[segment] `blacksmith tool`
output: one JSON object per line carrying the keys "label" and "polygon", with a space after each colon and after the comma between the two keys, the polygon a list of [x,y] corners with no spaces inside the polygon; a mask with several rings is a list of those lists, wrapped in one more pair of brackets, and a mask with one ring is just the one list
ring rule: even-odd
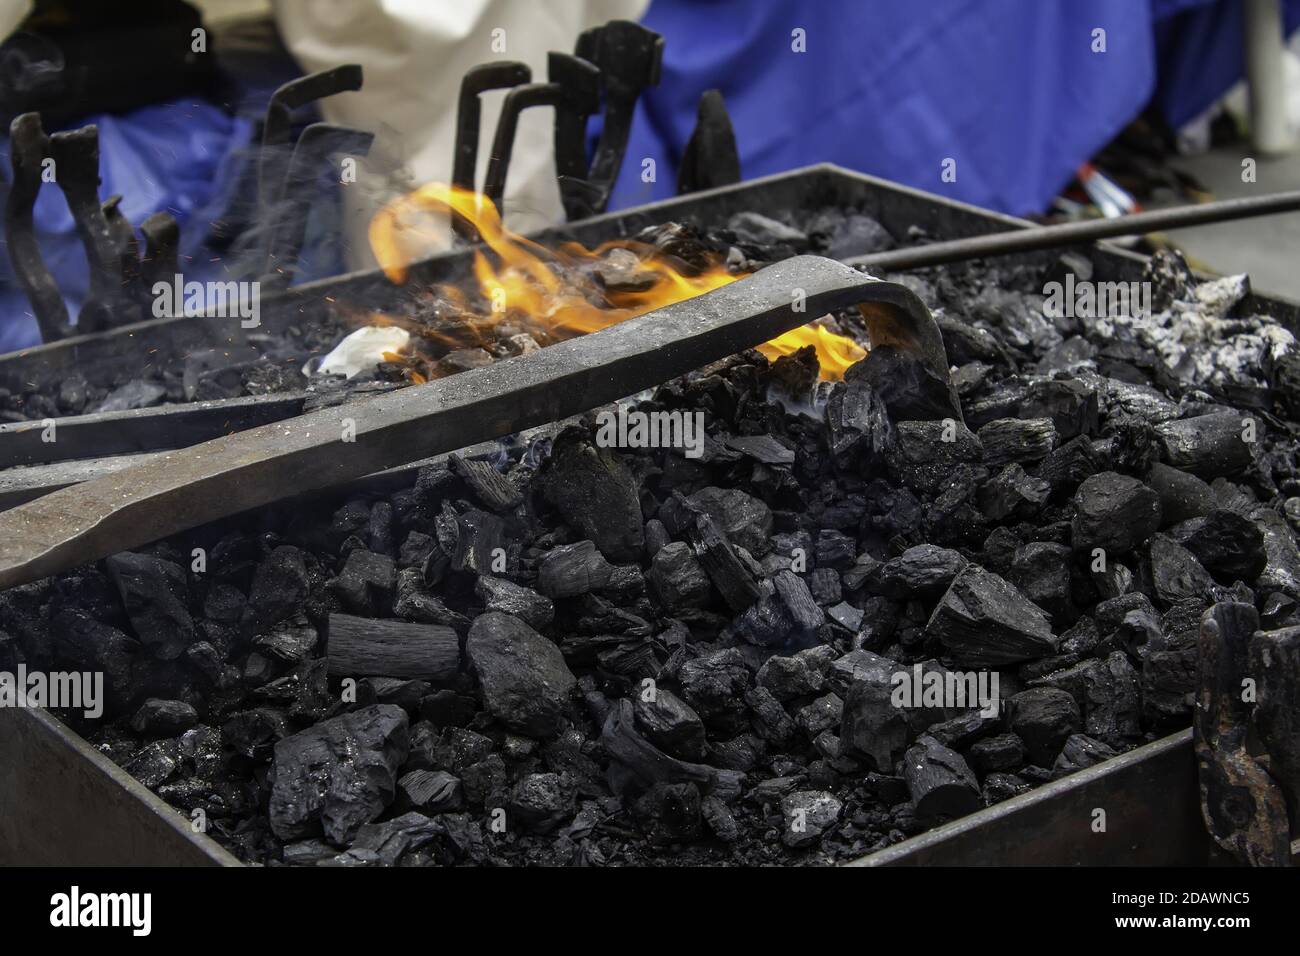
{"label": "blacksmith tool", "polygon": [[50,145],[38,113],[25,113],[15,118],[10,125],[11,160],[13,179],[6,202],[5,225],[8,252],[14,272],[30,303],[43,341],[49,343],[66,337],[72,333],[67,307],[40,250],[33,219],[34,204],[41,187],[44,160],[50,158]]}
{"label": "blacksmith tool", "polygon": [[741,171],[734,129],[721,92],[715,89],[702,93],[697,110],[697,122],[684,150],[679,169],[677,188],[680,195],[695,191],[740,183]]}
{"label": "blacksmith tool", "polygon": [[516,87],[506,94],[496,128],[482,193],[500,211],[519,118],[524,110],[541,106],[552,106],[558,115],[563,111],[572,111],[590,106],[594,108],[594,103],[573,106],[575,92],[555,82],[528,84]]}
{"label": "blacksmith tool", "polygon": [[145,239],[145,252],[141,264],[141,284],[147,292],[159,281],[172,282],[180,271],[178,258],[180,236],[179,225],[169,212],[157,212],[145,219],[139,228]]}
{"label": "blacksmith tool", "polygon": [[0,587],[15,586],[224,517],[295,495],[593,409],[768,340],[824,313],[856,305],[862,310],[873,345],[906,348],[928,368],[947,377],[948,365],[939,329],[919,298],[903,285],[881,281],[831,260],[805,255],[778,262],[732,284],[587,335],[453,376],[218,438],[50,494],[0,514]]}
{"label": "blacksmith tool", "polygon": [[584,194],[574,188],[573,183],[583,183],[587,177],[586,130],[588,117],[600,107],[600,70],[589,62],[579,57],[552,51],[548,56],[548,80],[563,89],[562,103],[555,108],[554,136],[555,166],[566,216],[570,221],[583,216],[589,203]]}
{"label": "blacksmith tool", "polygon": [[[476,171],[481,122],[481,94],[489,90],[510,88],[531,82],[531,70],[525,63],[511,61],[479,64],[466,72],[462,80],[458,101],[452,177],[453,186],[472,192],[476,186]],[[477,231],[469,220],[452,212],[452,228],[455,235],[467,241],[478,240]]]}

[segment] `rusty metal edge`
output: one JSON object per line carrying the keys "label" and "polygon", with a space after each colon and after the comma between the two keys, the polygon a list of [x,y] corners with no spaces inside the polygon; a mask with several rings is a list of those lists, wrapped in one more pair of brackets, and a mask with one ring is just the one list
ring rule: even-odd
{"label": "rusty metal edge", "polygon": [[193,832],[187,819],[93,747],[53,715],[40,708],[7,707],[0,710],[0,806],[0,865],[145,866],[242,866],[239,860],[204,834]]}
{"label": "rusty metal edge", "polygon": [[[1006,866],[1010,865],[1091,866],[1141,866],[1204,865],[1210,858],[1212,844],[1202,824],[1191,728],[1187,729],[1078,772],[843,865],[857,867],[912,866]],[[1101,833],[1092,830],[1094,809],[1106,810],[1106,831]]]}

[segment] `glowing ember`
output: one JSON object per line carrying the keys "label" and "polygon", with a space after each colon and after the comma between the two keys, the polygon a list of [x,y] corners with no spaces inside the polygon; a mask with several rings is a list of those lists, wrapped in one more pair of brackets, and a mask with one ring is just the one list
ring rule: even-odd
{"label": "glowing ember", "polygon": [[[597,330],[728,284],[738,279],[718,263],[698,272],[683,271],[655,248],[631,241],[610,242],[590,251],[573,242],[552,250],[506,230],[492,202],[474,192],[434,183],[388,203],[372,220],[369,230],[370,243],[381,268],[395,284],[407,281],[407,265],[435,248],[446,231],[446,216],[450,210],[474,223],[496,262],[476,249],[473,269],[486,310],[470,306],[461,291],[448,285],[437,288],[438,295],[466,314],[466,324],[480,326],[509,318],[554,341]],[[867,353],[856,342],[814,322],[765,343],[758,348],[771,360],[810,345],[815,347],[823,378],[836,380]],[[628,278],[628,282],[597,282],[595,276],[612,265]]]}

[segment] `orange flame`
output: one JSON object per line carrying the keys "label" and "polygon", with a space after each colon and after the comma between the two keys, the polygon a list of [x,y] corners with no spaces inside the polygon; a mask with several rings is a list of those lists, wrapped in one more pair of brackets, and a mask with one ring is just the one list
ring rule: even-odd
{"label": "orange flame", "polygon": [[[462,216],[474,225],[498,264],[476,248],[472,267],[482,299],[491,313],[488,324],[508,316],[554,340],[585,334],[729,284],[739,278],[717,264],[695,274],[681,270],[655,248],[629,241],[609,242],[591,251],[573,242],[552,250],[506,230],[494,205],[479,193],[432,182],[387,204],[371,219],[369,241],[379,264],[391,281],[400,285],[407,280],[409,263],[436,248],[446,229],[446,213]],[[846,369],[866,355],[864,348],[815,321],[758,346],[770,360],[810,345],[815,348],[823,379],[840,380]],[[592,277],[616,248],[635,254],[634,273],[640,290],[603,289]],[[442,285],[437,291],[458,308],[474,313],[459,289]]]}

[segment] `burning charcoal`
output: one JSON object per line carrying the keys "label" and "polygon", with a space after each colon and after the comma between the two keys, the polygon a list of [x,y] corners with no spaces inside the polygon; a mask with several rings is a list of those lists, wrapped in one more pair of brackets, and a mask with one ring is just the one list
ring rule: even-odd
{"label": "burning charcoal", "polygon": [[485,708],[503,725],[525,735],[541,737],[553,736],[561,729],[563,717],[576,683],[558,647],[519,619],[499,612],[489,611],[475,619],[466,642],[466,655],[482,689]]}
{"label": "burning charcoal", "polygon": [[504,579],[483,575],[478,578],[475,585],[475,594],[484,602],[486,610],[497,611],[517,617],[534,629],[540,630],[548,626],[554,618],[554,605],[551,600],[532,590]]}
{"label": "burning charcoal", "polygon": [[[912,735],[904,710],[895,705],[893,698],[894,682],[890,674],[878,674],[865,679],[855,680],[849,687],[842,706],[842,720],[839,737],[844,755],[862,758],[869,767],[883,773],[892,773],[895,764],[911,741]],[[900,665],[894,665],[895,670],[901,670]]]}
{"label": "burning charcoal", "polygon": [[968,561],[958,552],[928,544],[922,544],[908,549],[903,554],[884,563],[877,572],[873,590],[894,600],[933,600],[945,592],[959,573],[967,566]]}
{"label": "burning charcoal", "polygon": [[578,596],[603,587],[608,583],[614,569],[589,539],[574,544],[558,546],[547,553],[541,561],[538,574],[539,591],[553,599]]}
{"label": "burning charcoal", "polygon": [[1089,555],[1096,547],[1119,554],[1131,551],[1158,529],[1161,522],[1160,500],[1155,492],[1136,479],[1113,472],[1103,472],[1087,479],[1080,484],[1074,500],[1075,512],[1071,527],[1071,537],[1074,551]]}
{"label": "burning charcoal", "polygon": [[184,701],[149,698],[141,707],[132,718],[131,726],[144,737],[172,737],[177,736],[197,723],[198,716],[194,708]]}
{"label": "burning charcoal", "polygon": [[795,462],[795,452],[771,435],[760,435],[756,436],[734,436],[725,440],[726,447],[739,452],[765,465],[789,465]]}
{"label": "burning charcoal", "polygon": [[1294,535],[1290,531],[1284,518],[1275,511],[1265,507],[1252,509],[1248,516],[1262,531],[1267,562],[1264,570],[1258,577],[1255,583],[1256,590],[1263,594],[1280,592],[1300,601],[1300,552],[1297,548]]}
{"label": "burning charcoal", "polygon": [[789,571],[780,571],[773,577],[774,591],[761,598],[737,618],[735,624],[736,629],[747,642],[760,646],[773,647],[778,646],[793,647],[806,646],[815,641],[818,629],[825,623],[825,615],[814,599],[803,578]]}
{"label": "burning charcoal", "polygon": [[139,643],[114,627],[95,620],[79,608],[58,611],[52,618],[50,629],[56,658],[75,670],[103,673],[107,712],[110,714],[124,707],[134,695],[132,672],[135,657],[142,647]]}
{"label": "burning charcoal", "polygon": [[1006,418],[992,421],[979,428],[977,435],[984,449],[984,462],[991,466],[999,466],[1014,462],[1019,463],[1037,461],[1043,458],[1055,448],[1057,441],[1056,431],[1052,420],[1047,418],[1027,419]]}
{"label": "burning charcoal", "polygon": [[426,814],[435,814],[460,810],[463,805],[463,793],[460,779],[447,772],[420,769],[408,772],[397,781],[398,795],[401,804]]}
{"label": "burning charcoal", "polygon": [[1215,510],[1203,517],[1196,517],[1183,522],[1171,529],[1171,536],[1191,553],[1206,570],[1226,581],[1238,580],[1253,581],[1264,569],[1267,563],[1263,534],[1255,524],[1240,515],[1224,510]]}
{"label": "burning charcoal", "polygon": [[[494,515],[473,508],[459,514],[445,503],[443,509],[434,524],[440,548],[449,556],[449,568],[458,572],[489,573],[493,566],[496,553],[503,550],[505,533],[502,520]],[[426,580],[431,579],[426,567]]]}
{"label": "burning charcoal", "polygon": [[242,627],[246,634],[256,634],[298,612],[311,589],[308,573],[301,550],[288,545],[277,547],[260,562],[253,577],[253,583],[246,608],[243,613]]}
{"label": "burning charcoal", "polygon": [[981,485],[978,498],[980,509],[986,517],[993,521],[1001,521],[1010,517],[1027,518],[1037,513],[1049,496],[1052,487],[1047,480],[1029,477],[1019,463],[1005,466],[995,477]]}
{"label": "burning charcoal", "polygon": [[816,738],[819,734],[832,728],[838,730],[842,723],[843,702],[839,696],[833,693],[828,693],[799,709],[795,720],[798,725],[810,739]]}
{"label": "burning charcoal", "polygon": [[712,591],[709,578],[693,554],[689,545],[682,542],[673,542],[660,550],[653,558],[647,579],[654,593],[665,608],[671,611],[684,607],[702,607],[708,604]]}
{"label": "burning charcoal", "polygon": [[449,458],[449,465],[452,471],[463,479],[481,503],[494,512],[508,511],[522,502],[522,494],[498,471],[489,462],[477,459],[465,459],[453,453]]}
{"label": "burning charcoal", "polygon": [[624,698],[612,708],[603,726],[600,741],[612,760],[609,773],[613,790],[620,794],[633,789],[645,791],[657,783],[696,783],[707,793],[711,792],[727,801],[738,794],[741,774],[734,771],[719,770],[707,765],[679,760],[660,751],[636,731],[632,703]]}
{"label": "burning charcoal", "polygon": [[943,642],[955,662],[975,667],[995,667],[1050,655],[1055,652],[1055,643],[1046,615],[1006,581],[972,563],[959,573],[937,606],[926,627],[926,634]]}
{"label": "burning charcoal", "polygon": [[743,695],[750,682],[749,672],[740,651],[729,647],[683,663],[678,676],[683,698],[700,716],[708,726],[723,734],[734,734],[746,728],[746,711]]}
{"label": "burning charcoal", "polygon": [[698,562],[733,611],[740,612],[748,608],[766,592],[760,578],[760,570],[746,552],[742,552],[723,537],[712,517],[704,514],[697,517],[693,525],[686,530]]}
{"label": "burning charcoal", "polygon": [[899,421],[896,427],[896,440],[890,460],[891,470],[898,480],[919,493],[934,494],[960,464],[980,461],[983,453],[978,438],[958,421]]}
{"label": "burning charcoal", "polygon": [[1249,467],[1253,458],[1250,444],[1244,440],[1245,418],[1237,413],[1218,413],[1159,424],[1156,429],[1160,440],[1164,461],[1171,466],[1207,480],[1217,477],[1235,475]]}
{"label": "burning charcoal", "polygon": [[941,421],[947,419],[961,423],[962,417],[955,391],[947,377],[937,374],[914,350],[882,344],[872,348],[866,357],[845,371],[846,383],[868,385],[884,405],[892,421]]}
{"label": "burning charcoal", "polygon": [[727,489],[709,487],[690,495],[687,500],[690,506],[709,515],[716,524],[718,529],[731,544],[743,548],[756,557],[760,557],[770,551],[773,526],[772,512],[765,503],[738,489]]}
{"label": "burning charcoal", "polygon": [[980,794],[977,778],[960,755],[936,742],[933,738],[923,736],[903,756],[903,773],[917,821],[927,825],[968,814],[979,808]]}
{"label": "burning charcoal", "polygon": [[832,389],[824,411],[830,453],[840,461],[860,452],[876,456],[883,455],[892,441],[892,425],[885,405],[870,386],[862,382],[838,383]]}
{"label": "burning charcoal", "polygon": [[1023,766],[1026,753],[1024,743],[1015,733],[1005,733],[979,740],[970,746],[967,755],[970,766],[982,777],[995,772],[1013,772]]}
{"label": "burning charcoal", "polygon": [[392,597],[396,582],[396,568],[392,557],[358,549],[348,555],[344,568],[328,585],[338,595],[346,608],[356,613],[373,615],[387,610],[392,604]]}
{"label": "burning charcoal", "polygon": [[1051,766],[1067,738],[1081,729],[1081,720],[1079,707],[1074,698],[1066,691],[1053,687],[1036,687],[1011,696],[1009,703],[1009,725],[1011,730],[1025,742],[1028,757],[1036,764],[1045,767]]}
{"label": "burning charcoal", "polygon": [[1162,534],[1154,534],[1150,541],[1150,555],[1152,582],[1157,597],[1167,605],[1171,605],[1179,601],[1203,599],[1213,585],[1213,580],[1188,549],[1184,548],[1171,538]]}
{"label": "burning charcoal", "polygon": [[694,782],[680,783],[656,783],[633,803],[632,812],[638,825],[650,843],[659,846],[692,841],[698,838],[703,820],[700,789]]}
{"label": "burning charcoal", "polygon": [[653,287],[659,279],[654,271],[643,268],[640,258],[631,250],[623,248],[615,248],[610,250],[593,265],[593,273],[607,292],[644,292]]}
{"label": "burning charcoal", "polygon": [[388,619],[369,619],[340,614],[330,614],[326,637],[329,673],[336,676],[376,676],[424,679],[436,683],[447,683],[455,679],[460,667],[460,646],[456,632],[449,627],[410,623]]}
{"label": "burning charcoal", "polygon": [[821,791],[796,791],[785,796],[781,801],[781,809],[783,817],[782,841],[789,847],[801,847],[817,842],[832,827],[838,822],[842,811],[842,802],[831,794]]}
{"label": "burning charcoal", "polygon": [[137,637],[150,648],[157,657],[164,660],[176,659],[195,638],[194,624],[187,607],[187,586],[185,572],[180,566],[153,556],[124,552],[108,558],[106,564],[109,575],[118,590]]}
{"label": "burning charcoal", "polygon": [[647,701],[644,694],[638,694],[634,701],[634,714],[638,728],[650,742],[669,755],[686,761],[702,761],[707,751],[704,726],[699,716],[690,706],[666,689],[656,688],[653,699]]}
{"label": "burning charcoal", "polygon": [[517,821],[525,831],[548,834],[574,813],[574,793],[563,782],[559,774],[551,773],[534,773],[523,777],[511,790],[508,803],[509,818]]}
{"label": "burning charcoal", "polygon": [[796,726],[779,702],[763,687],[754,687],[745,692],[745,702],[752,712],[754,730],[761,737],[779,748],[787,747],[792,741],[796,732]]}
{"label": "burning charcoal", "polygon": [[1258,614],[1252,605],[1230,602],[1216,603],[1203,617],[1199,639],[1200,669],[1194,720],[1194,734],[1203,818],[1215,842],[1243,862],[1255,866],[1286,866],[1290,859],[1289,821],[1284,793],[1272,775],[1258,762],[1251,749],[1250,702],[1242,700],[1242,688],[1249,669],[1249,643],[1258,626]]}
{"label": "burning charcoal", "polygon": [[740,836],[739,826],[732,813],[725,803],[716,797],[711,796],[703,798],[701,805],[702,817],[716,838],[723,843],[727,844],[735,842]]}
{"label": "burning charcoal", "polygon": [[433,624],[451,628],[461,635],[469,629],[470,621],[466,616],[450,609],[425,586],[423,573],[418,568],[405,568],[397,575],[396,597],[393,603],[393,612],[396,616],[425,624]]}
{"label": "burning charcoal", "polygon": [[350,842],[362,825],[375,819],[394,800],[397,769],[406,758],[408,749],[408,725],[406,713],[391,705],[374,705],[332,718],[278,742],[268,781],[270,789],[269,810],[271,829],[282,841],[310,836],[319,825],[330,842],[340,846]]}
{"label": "burning charcoal", "polygon": [[769,658],[758,671],[756,683],[771,692],[776,699],[784,701],[821,692],[826,686],[826,674],[836,654],[831,647],[822,646],[801,651],[791,656],[775,655]]}
{"label": "burning charcoal", "polygon": [[576,431],[563,433],[554,445],[551,456],[538,479],[544,496],[568,523],[593,542],[603,555],[613,562],[622,563],[638,560],[644,547],[644,529],[637,481],[623,461],[610,449],[596,447],[580,439]]}
{"label": "burning charcoal", "polygon": [[1300,806],[1300,628],[1290,627],[1285,629],[1256,632],[1251,639],[1249,649],[1249,671],[1257,686],[1257,701],[1253,717],[1255,728],[1268,754],[1270,775],[1278,781],[1293,811]]}
{"label": "burning charcoal", "polygon": [[1070,620],[1075,613],[1071,596],[1070,550],[1067,546],[1048,542],[1032,542],[1017,550],[1012,563],[1010,580],[1026,597],[1051,615],[1054,621],[1060,623]]}
{"label": "burning charcoal", "polygon": [[1175,524],[1207,515],[1217,507],[1210,486],[1196,476],[1156,461],[1151,467],[1145,482],[1156,492],[1161,502],[1162,518],[1165,525]]}
{"label": "burning charcoal", "polygon": [[1066,741],[1052,768],[1053,777],[1064,776],[1095,765],[1117,755],[1116,751],[1106,744],[1083,734],[1072,734]]}

